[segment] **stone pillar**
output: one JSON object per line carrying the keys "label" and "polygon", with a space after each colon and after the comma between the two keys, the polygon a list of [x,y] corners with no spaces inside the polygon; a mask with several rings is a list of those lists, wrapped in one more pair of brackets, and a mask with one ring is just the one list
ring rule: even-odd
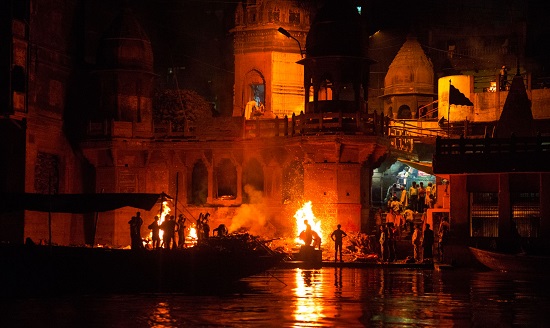
{"label": "stone pillar", "polygon": [[243,191],[242,178],[242,166],[243,165],[239,164],[237,166],[236,164],[237,176],[237,192],[236,203],[241,204],[242,202]]}
{"label": "stone pillar", "polygon": [[499,174],[499,183],[498,206],[499,217],[498,228],[498,237],[502,237],[507,238],[511,237],[511,219],[512,221],[511,212],[510,193],[509,174]]}
{"label": "stone pillar", "polygon": [[208,166],[207,171],[208,169],[208,190],[207,203],[211,204],[213,203],[213,199],[214,181],[214,170],[213,166]]}

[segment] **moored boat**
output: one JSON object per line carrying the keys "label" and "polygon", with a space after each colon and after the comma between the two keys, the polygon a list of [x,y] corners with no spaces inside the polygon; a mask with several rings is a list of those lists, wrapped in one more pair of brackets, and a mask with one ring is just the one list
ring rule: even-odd
{"label": "moored boat", "polygon": [[0,260],[2,268],[0,278],[4,285],[4,290],[10,294],[25,295],[47,293],[129,292],[173,292],[221,287],[227,284],[265,271],[278,264],[283,259],[283,254],[272,251],[254,237],[245,234],[220,238],[212,238],[207,242],[197,246],[184,249],[168,250],[164,249],[152,250],[136,250],[57,246],[21,245],[0,245]]}
{"label": "moored boat", "polygon": [[538,256],[523,254],[511,254],[495,252],[472,247],[469,248],[475,258],[482,264],[488,268],[497,271],[529,273],[539,273],[548,272],[550,269],[550,257],[544,256]]}

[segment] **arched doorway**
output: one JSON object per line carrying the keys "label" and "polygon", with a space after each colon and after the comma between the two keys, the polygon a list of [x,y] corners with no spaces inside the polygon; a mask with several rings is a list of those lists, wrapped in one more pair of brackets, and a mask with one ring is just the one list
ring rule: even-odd
{"label": "arched doorway", "polygon": [[208,191],[208,171],[206,165],[200,160],[194,164],[192,172],[191,183],[191,191],[188,202],[190,204],[197,205],[201,205],[207,203]]}
{"label": "arched doorway", "polygon": [[410,107],[407,105],[401,105],[398,110],[397,117],[399,119],[411,119],[412,117],[412,113]]}
{"label": "arched doorway", "polygon": [[263,75],[259,70],[254,69],[245,74],[243,90],[243,103],[245,107],[243,115],[244,115],[246,119],[250,119],[252,114],[253,108],[256,107],[256,108],[263,104],[265,107],[266,88],[266,84],[265,79]]}
{"label": "arched doorway", "polygon": [[217,198],[235,199],[237,196],[237,171],[235,165],[228,159],[222,159],[219,163],[216,169]]}
{"label": "arched doorway", "polygon": [[246,163],[243,168],[243,177],[242,181],[243,195],[243,203],[256,203],[260,202],[263,196],[264,186],[264,174],[263,169],[260,163],[256,159],[252,159]]}

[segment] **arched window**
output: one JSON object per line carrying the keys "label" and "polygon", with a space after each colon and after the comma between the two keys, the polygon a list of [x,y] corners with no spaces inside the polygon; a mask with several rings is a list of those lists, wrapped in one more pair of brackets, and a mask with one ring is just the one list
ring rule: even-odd
{"label": "arched window", "polygon": [[279,22],[280,20],[280,9],[276,7],[273,7],[268,10],[268,22]]}
{"label": "arched window", "polygon": [[331,80],[327,78],[321,84],[319,89],[318,98],[319,101],[328,100],[332,100],[333,98],[333,85]]}
{"label": "arched window", "polygon": [[235,26],[239,26],[243,25],[243,16],[244,16],[242,4],[238,4],[238,5],[235,12]]}
{"label": "arched window", "polygon": [[242,186],[243,190],[243,203],[256,203],[260,202],[263,196],[264,186],[264,174],[263,169],[260,163],[256,159],[252,159],[244,165],[243,170]]}
{"label": "arched window", "polygon": [[398,110],[397,117],[399,119],[410,119],[412,118],[412,114],[409,106],[407,105],[401,105]]}
{"label": "arched window", "polygon": [[247,24],[251,24],[256,23],[257,19],[257,11],[255,7],[248,8],[248,13]]}
{"label": "arched window", "polygon": [[299,9],[295,8],[291,8],[289,11],[289,23],[292,24],[299,25],[300,23],[300,13]]}
{"label": "arched window", "polygon": [[243,83],[243,93],[242,97],[243,101],[243,114],[247,119],[251,119],[252,110],[254,106],[259,106],[261,103],[265,105],[265,86],[266,84],[265,79],[259,70],[253,69],[246,74]]}
{"label": "arched window", "polygon": [[237,171],[235,165],[228,159],[222,159],[218,165],[216,169],[217,194],[217,198],[235,199],[237,195]]}
{"label": "arched window", "polygon": [[24,69],[23,67],[19,65],[15,65],[12,69],[12,90],[16,92],[25,92],[25,79],[26,81]]}
{"label": "arched window", "polygon": [[191,183],[191,191],[188,202],[190,204],[199,205],[207,203],[208,191],[208,171],[204,163],[199,160],[194,164],[192,172]]}

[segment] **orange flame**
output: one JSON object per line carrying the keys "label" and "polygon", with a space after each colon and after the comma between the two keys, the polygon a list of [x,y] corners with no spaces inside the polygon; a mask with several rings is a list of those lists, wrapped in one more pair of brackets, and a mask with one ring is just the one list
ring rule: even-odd
{"label": "orange flame", "polygon": [[[159,226],[164,222],[167,216],[170,212],[171,210],[166,201],[164,201],[161,206],[161,210],[159,214],[159,220],[158,222]],[[161,241],[163,240],[163,236],[164,232],[161,228],[161,230],[159,230],[159,237]],[[152,239],[152,230],[149,235],[149,239]]]}
{"label": "orange flame", "polygon": [[191,227],[189,229],[189,237],[195,240],[197,240],[198,237],[196,228],[194,222]]}
{"label": "orange flame", "polygon": [[[306,229],[305,220],[310,224],[312,231],[315,231],[319,236],[323,236],[321,226],[321,221],[317,219],[313,213],[312,208],[312,202],[308,201],[299,209],[295,212],[294,218],[296,219],[297,231],[297,236]],[[304,244],[304,241],[297,237],[296,236],[295,242],[300,244]]]}

